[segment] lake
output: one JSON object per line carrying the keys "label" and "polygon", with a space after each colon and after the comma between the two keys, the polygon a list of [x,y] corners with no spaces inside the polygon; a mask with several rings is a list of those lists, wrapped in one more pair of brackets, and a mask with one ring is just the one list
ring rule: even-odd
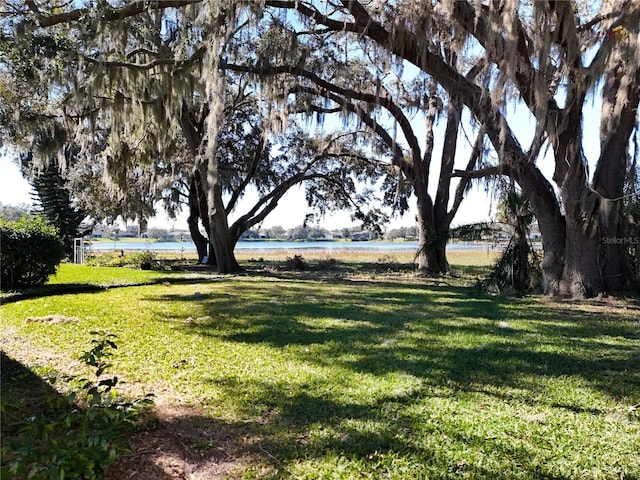
{"label": "lake", "polygon": [[[301,241],[297,242],[285,241],[239,241],[236,246],[235,251],[289,251],[322,250],[329,252],[336,251],[366,251],[397,252],[416,251],[418,247],[418,242],[360,241]],[[180,252],[196,252],[195,245],[190,242],[157,242],[153,241],[139,242],[134,242],[123,240],[109,241],[91,242],[91,250],[96,251],[129,250],[147,250],[159,252],[173,251]],[[448,250],[461,250],[488,249],[497,247],[492,243],[470,243],[460,242],[448,244]]]}

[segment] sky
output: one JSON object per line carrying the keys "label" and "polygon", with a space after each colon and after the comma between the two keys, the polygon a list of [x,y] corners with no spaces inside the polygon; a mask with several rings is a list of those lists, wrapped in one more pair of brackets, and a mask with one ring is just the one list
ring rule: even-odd
{"label": "sky", "polygon": [[[8,205],[31,204],[30,185],[22,176],[18,166],[6,155],[0,155],[0,203]],[[262,226],[266,228],[278,225],[288,229],[301,225],[304,221],[306,214],[311,212],[307,208],[303,188],[294,188],[280,202],[276,210],[270,214]],[[461,209],[454,223],[458,225],[482,221],[489,218],[489,199],[481,188],[474,188],[462,204]],[[159,215],[150,220],[149,228],[187,229],[186,211],[175,221],[169,219],[158,208]],[[320,223],[326,229],[337,229],[359,224],[351,221],[348,211],[328,214]],[[400,226],[410,226],[415,225],[415,210],[406,213],[402,218],[396,218],[391,221],[388,228],[396,228]]]}

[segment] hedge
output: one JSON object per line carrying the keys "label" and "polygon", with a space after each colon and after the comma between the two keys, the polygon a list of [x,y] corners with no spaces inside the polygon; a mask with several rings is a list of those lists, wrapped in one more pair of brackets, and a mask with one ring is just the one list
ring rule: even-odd
{"label": "hedge", "polygon": [[26,215],[18,221],[5,221],[0,219],[0,258],[1,268],[0,289],[6,291],[21,287],[39,285],[45,283],[50,275],[55,273],[58,265],[65,256],[63,241],[58,234],[56,229],[40,216]]}

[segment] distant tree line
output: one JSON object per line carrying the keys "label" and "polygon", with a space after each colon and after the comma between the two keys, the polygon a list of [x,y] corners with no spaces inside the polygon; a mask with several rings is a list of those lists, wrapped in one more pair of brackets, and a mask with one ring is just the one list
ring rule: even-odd
{"label": "distant tree line", "polygon": [[32,210],[31,206],[27,204],[11,205],[7,205],[0,203],[0,218],[6,221],[17,221]]}

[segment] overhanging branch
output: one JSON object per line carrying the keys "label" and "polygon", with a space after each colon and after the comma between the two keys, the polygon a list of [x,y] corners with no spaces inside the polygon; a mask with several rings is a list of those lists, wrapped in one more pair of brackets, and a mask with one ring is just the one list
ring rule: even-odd
{"label": "overhanging branch", "polygon": [[[120,20],[134,16],[148,10],[161,10],[169,8],[178,8],[190,5],[201,3],[203,0],[136,0],[120,8],[105,8],[101,13],[101,19],[107,21]],[[37,21],[39,26],[44,28],[53,26],[78,20],[91,11],[89,8],[81,8],[49,15],[37,15]]]}
{"label": "overhanging branch", "polygon": [[505,173],[505,168],[503,164],[499,165],[488,167],[481,169],[468,171],[466,170],[460,170],[456,169],[453,173],[452,177],[469,178],[471,179],[476,178],[483,178],[487,176],[494,176],[501,175]]}

